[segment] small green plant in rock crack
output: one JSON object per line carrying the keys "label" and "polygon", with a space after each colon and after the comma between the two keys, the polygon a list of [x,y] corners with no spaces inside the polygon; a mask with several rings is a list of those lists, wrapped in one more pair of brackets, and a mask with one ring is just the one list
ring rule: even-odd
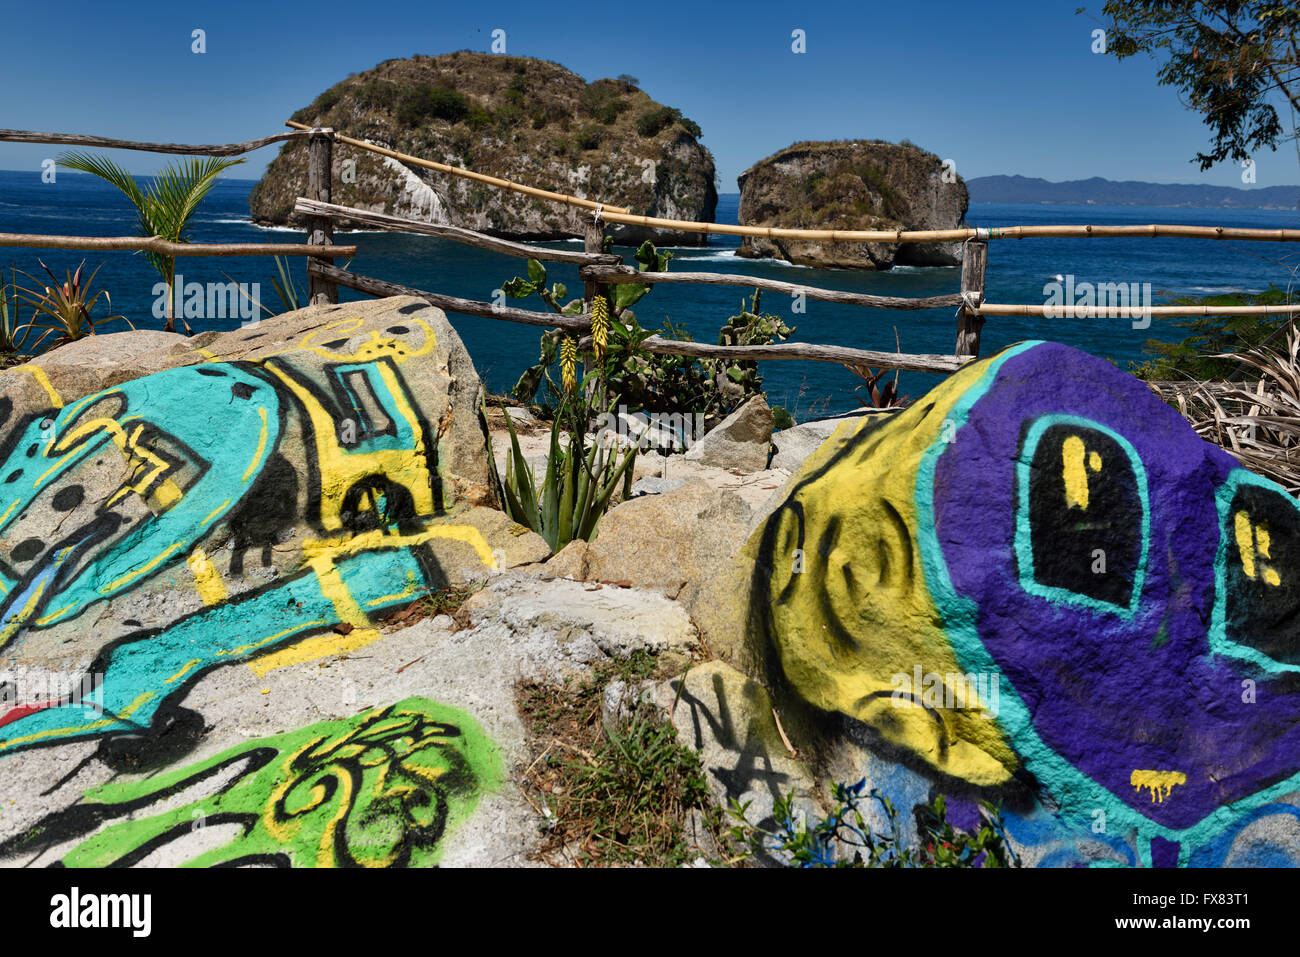
{"label": "small green plant in rock crack", "polygon": [[[750,802],[740,803],[733,798],[727,814],[738,823],[730,829],[732,841],[748,848],[755,854],[769,855],[800,868],[843,867],[876,867],[999,868],[1020,866],[1020,861],[1007,842],[999,811],[987,802],[981,803],[982,823],[972,834],[957,830],[947,821],[945,797],[937,794],[931,805],[919,805],[915,808],[920,842],[914,847],[905,839],[894,804],[874,788],[864,796],[866,778],[852,785],[837,783],[833,790],[833,812],[810,826],[795,810],[793,792],[776,798],[773,809],[774,829],[766,830],[748,822]],[[888,832],[877,832],[865,821],[862,804],[867,800],[878,802],[888,822]]]}
{"label": "small green plant in rock crack", "polygon": [[520,686],[519,702],[537,754],[525,776],[526,787],[535,796],[537,810],[545,817],[541,854],[550,861],[585,866],[629,865],[678,866],[698,852],[687,839],[686,820],[696,810],[715,839],[722,838],[722,812],[711,800],[699,756],[678,742],[675,726],[652,704],[640,701],[625,710],[613,725],[602,718],[605,689],[616,679],[634,687],[651,676],[663,676],[671,667],[641,651],[630,658],[598,664],[591,675],[554,685],[531,683]]}

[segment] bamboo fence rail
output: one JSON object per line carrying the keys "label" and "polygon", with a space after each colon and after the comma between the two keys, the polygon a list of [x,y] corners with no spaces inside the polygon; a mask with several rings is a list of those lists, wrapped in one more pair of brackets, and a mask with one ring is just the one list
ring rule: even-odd
{"label": "bamboo fence rail", "polygon": [[295,211],[306,215],[325,216],[389,230],[429,235],[448,239],[513,256],[582,266],[617,263],[620,259],[616,254],[592,253],[528,245],[485,235],[465,228],[423,222],[300,197],[294,207]]}
{"label": "bamboo fence rail", "polygon": [[976,314],[983,316],[1058,318],[1112,318],[1138,315],[1162,318],[1210,316],[1279,315],[1300,313],[1300,302],[1288,305],[1218,306],[1207,305],[1197,306],[1072,306],[1067,303],[1055,305],[1036,305],[983,303],[973,308]]}
{"label": "bamboo fence rail", "polygon": [[[309,219],[308,244],[171,244],[157,237],[86,237],[0,234],[0,247],[147,250],[175,256],[306,255],[312,302],[337,302],[337,284],[374,295],[413,294],[452,311],[581,332],[589,327],[590,301],[607,284],[664,282],[739,285],[863,307],[914,310],[957,306],[958,332],[955,356],[909,355],[798,343],[740,347],[678,342],[652,337],[645,346],[659,354],[718,355],[759,359],[801,359],[950,373],[979,353],[980,330],[987,316],[1098,318],[1123,316],[1178,317],[1221,315],[1293,315],[1300,312],[1300,304],[1248,306],[1027,305],[984,302],[988,240],[1016,238],[1174,238],[1290,242],[1300,241],[1300,229],[1265,229],[1154,224],[1122,226],[1058,225],[962,228],[933,230],[853,230],[739,226],[636,215],[623,207],[530,186],[414,156],[335,132],[288,120],[291,132],[235,144],[189,145],[121,140],[95,136],[0,129],[0,141],[90,146],[170,153],[228,156],[299,138],[310,142],[308,196],[298,199],[294,210]],[[885,243],[965,243],[959,293],[913,299],[846,292],[757,277],[707,272],[645,273],[619,264],[619,257],[602,251],[605,223],[642,226],[654,230],[786,240]],[[331,203],[331,147],[335,141],[409,164],[594,213],[584,235],[584,251],[551,249],[492,237],[463,228],[417,221]],[[416,290],[338,269],[327,260],[354,257],[358,247],[332,244],[335,219],[439,237],[518,257],[579,265],[588,311],[578,316],[539,313]]]}
{"label": "bamboo fence rail", "polygon": [[[459,177],[473,180],[511,191],[562,204],[594,210],[601,209],[621,214],[627,212],[626,208],[608,205],[587,199],[528,186],[504,179],[440,163],[372,144],[332,131],[332,138],[339,142],[414,165]],[[298,131],[312,131],[311,126],[287,120],[286,125]]]}
{"label": "bamboo fence rail", "polygon": [[217,145],[191,145],[123,140],[87,135],[0,129],[0,141],[122,149],[170,154],[220,156],[240,155],[279,142],[301,138],[308,134],[300,132],[281,133],[241,143]]}
{"label": "bamboo fence rail", "polygon": [[135,237],[95,237],[10,233],[0,233],[0,247],[45,248],[51,249],[147,251],[175,257],[277,255],[340,258],[353,258],[356,254],[357,246],[265,243],[177,243],[164,240],[157,236],[147,238]]}

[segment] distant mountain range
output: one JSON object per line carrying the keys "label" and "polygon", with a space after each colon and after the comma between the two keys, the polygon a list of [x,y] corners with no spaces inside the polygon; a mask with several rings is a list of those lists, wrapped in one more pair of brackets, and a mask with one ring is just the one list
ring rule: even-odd
{"label": "distant mountain range", "polygon": [[994,175],[966,180],[971,202],[1100,205],[1180,206],[1204,208],[1254,208],[1295,210],[1300,206],[1300,185],[1259,187],[1250,189],[1190,184],[1161,184],[1133,181],[1112,181],[1099,177],[1073,181],[1055,182],[1016,175]]}

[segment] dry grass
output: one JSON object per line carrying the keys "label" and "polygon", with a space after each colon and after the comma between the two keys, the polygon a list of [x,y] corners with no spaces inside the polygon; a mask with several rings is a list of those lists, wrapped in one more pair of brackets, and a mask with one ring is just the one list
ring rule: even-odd
{"label": "dry grass", "polygon": [[667,676],[664,662],[640,652],[629,659],[599,664],[592,674],[555,685],[530,681],[520,686],[517,699],[529,733],[533,758],[520,779],[526,797],[545,821],[539,857],[554,866],[679,866],[700,852],[697,844],[688,838],[692,815],[704,820],[713,841],[722,835],[722,813],[711,800],[698,755],[678,743],[675,728],[651,703],[634,704],[616,724],[606,724],[602,717],[605,689],[611,681],[620,680],[633,688],[646,678]]}
{"label": "dry grass", "polygon": [[1179,410],[1201,437],[1227,450],[1245,467],[1282,485],[1292,495],[1300,494],[1300,331],[1293,325],[1286,330],[1285,345],[1279,348],[1263,345],[1229,355],[1215,357],[1239,360],[1250,374],[1243,382],[1154,382],[1149,385],[1160,397]]}

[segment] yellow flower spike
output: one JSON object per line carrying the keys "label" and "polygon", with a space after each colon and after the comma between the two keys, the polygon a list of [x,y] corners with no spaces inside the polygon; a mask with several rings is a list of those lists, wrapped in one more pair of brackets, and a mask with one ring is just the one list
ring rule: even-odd
{"label": "yellow flower spike", "polygon": [[605,357],[610,323],[607,300],[603,297],[595,297],[593,301],[591,328],[596,359],[602,363]]}
{"label": "yellow flower spike", "polygon": [[576,345],[571,338],[567,337],[562,341],[561,352],[561,371],[563,388],[567,394],[572,394],[577,390],[576,372],[577,350]]}

